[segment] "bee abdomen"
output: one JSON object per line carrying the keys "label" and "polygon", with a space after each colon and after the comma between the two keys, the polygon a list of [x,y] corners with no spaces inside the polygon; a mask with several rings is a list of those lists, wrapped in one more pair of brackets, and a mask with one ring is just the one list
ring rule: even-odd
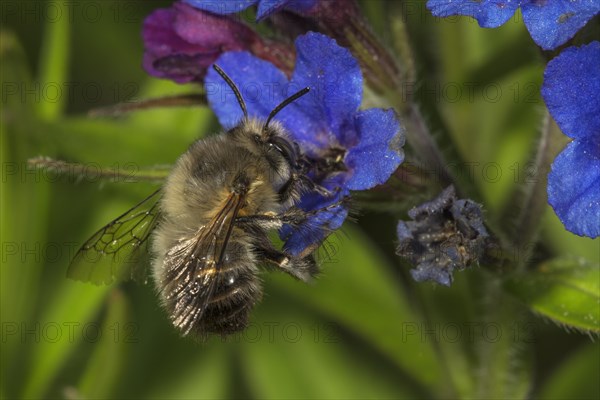
{"label": "bee abdomen", "polygon": [[242,330],[247,326],[250,313],[255,304],[261,299],[262,293],[261,283],[258,277],[254,258],[247,243],[238,242],[234,236],[229,242],[222,260],[217,264],[206,264],[201,268],[193,268],[189,267],[179,271],[173,270],[165,275],[166,283],[163,295],[164,304],[174,325],[185,335],[190,334],[203,338],[210,334],[228,335]]}
{"label": "bee abdomen", "polygon": [[258,277],[254,274],[253,267],[242,265],[232,267],[224,265],[219,274],[214,292],[207,304],[202,318],[199,322],[198,329],[199,333],[212,333],[226,335],[240,331],[246,328],[251,310],[262,296],[262,291]]}

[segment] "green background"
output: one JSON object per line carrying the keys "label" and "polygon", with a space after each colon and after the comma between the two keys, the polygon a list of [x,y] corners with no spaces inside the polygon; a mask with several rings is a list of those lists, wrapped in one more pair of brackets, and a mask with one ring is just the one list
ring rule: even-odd
{"label": "green background", "polygon": [[[581,334],[582,327],[598,331],[598,323],[570,317],[579,298],[567,290],[563,302],[546,301],[545,281],[523,288],[523,281],[481,267],[456,274],[452,288],[412,282],[407,265],[394,255],[396,219],[406,218],[405,209],[392,213],[360,212],[358,223],[348,223],[319,252],[323,274],[313,285],[304,285],[278,273],[264,273],[265,297],[253,313],[249,330],[227,340],[212,338],[204,344],[180,338],[160,308],[152,284],[121,283],[103,287],[66,280],[68,262],[76,250],[93,232],[156,189],[153,184],[103,181],[93,175],[99,167],[110,167],[135,175],[144,167],[173,163],[194,139],[220,130],[210,110],[194,108],[145,111],[117,119],[90,119],[87,110],[126,101],[190,92],[194,89],[148,77],[140,67],[143,51],[141,23],[154,8],[169,6],[168,1],[74,1],[69,10],[63,2],[6,2],[2,4],[1,58],[2,68],[1,316],[2,320],[0,390],[2,398],[230,398],[421,398],[599,398],[600,348],[594,333]],[[419,80],[406,86],[416,92],[421,109],[446,154],[463,157],[455,170],[478,189],[487,214],[492,220],[508,205],[515,190],[538,176],[527,168],[546,111],[539,94],[544,62],[518,16],[499,29],[485,30],[469,19],[433,19],[420,2],[367,1],[360,4],[382,40],[391,46],[396,42],[388,17],[407,21]],[[597,286],[600,242],[567,233],[547,206],[540,231],[545,256],[568,261],[540,265],[538,273],[567,265],[567,272],[582,267],[584,277],[570,286],[587,290],[580,282],[591,284],[591,298],[581,303],[592,319],[598,315]],[[60,175],[27,169],[27,158],[46,156],[89,165],[89,173]]]}

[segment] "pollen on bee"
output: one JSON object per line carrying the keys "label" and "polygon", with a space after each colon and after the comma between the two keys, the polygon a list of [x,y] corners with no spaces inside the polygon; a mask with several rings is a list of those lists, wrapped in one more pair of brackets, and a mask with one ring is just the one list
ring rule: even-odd
{"label": "pollen on bee", "polygon": [[197,275],[197,278],[201,278],[215,274],[217,272],[216,268],[212,267],[213,268],[204,269],[199,271]]}

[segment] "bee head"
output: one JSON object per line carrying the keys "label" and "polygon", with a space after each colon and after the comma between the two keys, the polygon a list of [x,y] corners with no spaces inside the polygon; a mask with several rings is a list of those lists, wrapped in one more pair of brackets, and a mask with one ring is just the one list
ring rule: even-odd
{"label": "bee head", "polygon": [[299,148],[294,142],[290,140],[283,126],[274,120],[267,126],[263,120],[255,118],[245,119],[238,125],[226,133],[241,146],[250,151],[250,152],[266,159],[271,166],[276,169],[280,169],[285,164],[287,164],[286,169],[294,168],[296,167],[299,154]]}
{"label": "bee head", "polygon": [[310,89],[307,87],[297,92],[286,99],[273,109],[264,123],[257,119],[249,118],[246,106],[243,98],[239,90],[230,78],[218,65],[214,64],[212,68],[223,78],[233,91],[244,115],[243,121],[237,126],[230,130],[229,134],[235,135],[235,139],[241,142],[243,146],[256,154],[265,155],[271,165],[276,166],[280,165],[281,161],[285,161],[292,168],[296,167],[299,150],[297,145],[288,139],[284,128],[277,122],[272,120],[281,110],[294,101],[308,93]]}

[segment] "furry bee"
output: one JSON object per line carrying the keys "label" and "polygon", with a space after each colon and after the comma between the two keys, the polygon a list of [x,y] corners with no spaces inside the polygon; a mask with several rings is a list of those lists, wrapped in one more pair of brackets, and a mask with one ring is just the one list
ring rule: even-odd
{"label": "furry bee", "polygon": [[[151,235],[152,275],[162,304],[174,325],[185,336],[189,334],[201,337],[211,334],[229,335],[247,327],[250,312],[262,295],[261,281],[258,276],[258,264],[269,264],[301,281],[308,281],[319,272],[310,248],[296,257],[277,249],[268,237],[268,232],[286,224],[299,224],[310,215],[295,206],[302,192],[317,188],[300,170],[298,146],[290,140],[282,126],[272,119],[283,108],[308,92],[308,87],[288,98],[272,111],[266,121],[249,117],[244,101],[237,87],[216,64],[215,69],[233,90],[244,115],[240,124],[228,131],[196,141],[179,159],[162,187],[140,203],[101,229],[85,243],[75,256],[69,268],[68,276],[74,279],[108,284],[118,276],[133,277],[140,274],[140,263],[131,260]],[[109,261],[90,264],[91,260]]]}

